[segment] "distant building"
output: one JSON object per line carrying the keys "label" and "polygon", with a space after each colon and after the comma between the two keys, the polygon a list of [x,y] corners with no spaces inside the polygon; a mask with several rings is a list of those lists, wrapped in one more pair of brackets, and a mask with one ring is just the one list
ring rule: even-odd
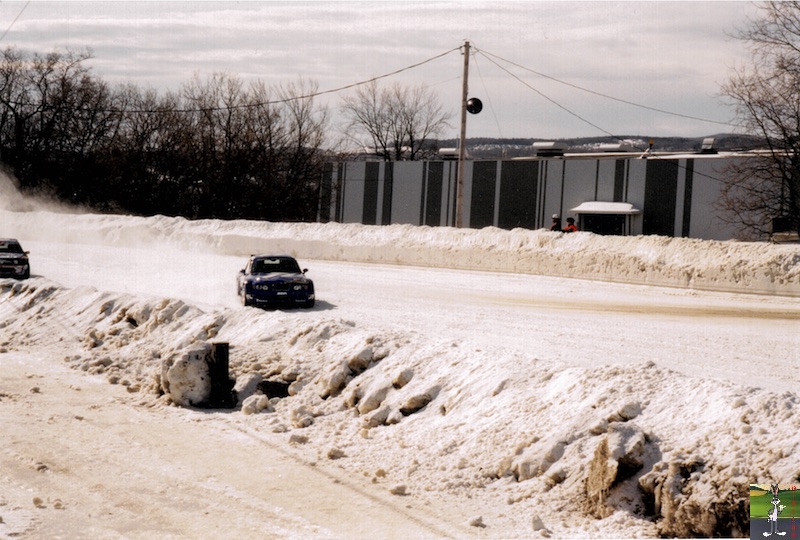
{"label": "distant building", "polygon": [[[645,234],[725,240],[733,238],[737,230],[717,217],[714,207],[720,196],[720,177],[731,160],[747,159],[755,154],[739,153],[718,153],[713,150],[713,141],[705,141],[701,152],[674,154],[634,151],[627,145],[604,147],[596,153],[568,154],[560,144],[536,143],[532,157],[506,160],[465,160],[463,224],[470,228],[497,227],[505,229],[522,228],[532,229],[549,228],[552,214],[575,217],[580,229],[601,234],[636,235]],[[442,161],[392,162],[350,162],[328,163],[323,175],[318,221],[382,225],[397,224],[453,226],[455,222],[457,162],[444,155]]]}

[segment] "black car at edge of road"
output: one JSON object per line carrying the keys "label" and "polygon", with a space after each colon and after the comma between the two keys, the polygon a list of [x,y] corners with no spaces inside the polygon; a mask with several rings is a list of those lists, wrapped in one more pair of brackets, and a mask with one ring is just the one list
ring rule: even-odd
{"label": "black car at edge of road", "polygon": [[9,277],[19,279],[28,279],[30,276],[30,265],[28,255],[29,252],[23,250],[20,244],[16,239],[10,238],[0,238],[0,277],[6,278]]}

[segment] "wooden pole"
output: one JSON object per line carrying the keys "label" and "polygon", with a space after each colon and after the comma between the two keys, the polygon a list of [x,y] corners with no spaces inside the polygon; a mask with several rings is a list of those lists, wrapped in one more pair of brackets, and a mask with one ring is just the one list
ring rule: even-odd
{"label": "wooden pole", "polygon": [[464,62],[462,82],[461,118],[458,161],[457,172],[456,222],[455,226],[459,228],[463,227],[464,183],[464,163],[466,156],[466,123],[468,92],[468,75],[470,48],[470,41],[464,41]]}

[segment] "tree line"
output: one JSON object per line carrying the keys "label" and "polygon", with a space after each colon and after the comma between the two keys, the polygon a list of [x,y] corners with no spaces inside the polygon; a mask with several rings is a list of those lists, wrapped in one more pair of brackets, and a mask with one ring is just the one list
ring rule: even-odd
{"label": "tree line", "polygon": [[305,80],[271,87],[260,81],[245,83],[234,75],[215,74],[205,79],[195,76],[177,91],[159,92],[130,85],[109,86],[85,65],[91,53],[74,51],[26,54],[10,46],[0,53],[0,161],[18,181],[21,193],[44,195],[99,211],[176,215],[192,218],[235,218],[280,221],[315,221],[323,162],[351,157],[370,147],[386,159],[420,159],[436,154],[428,142],[446,126],[448,117],[434,93],[425,87],[406,88],[398,84],[382,90],[374,81],[343,100],[343,113],[347,121],[341,143],[356,147],[358,151],[334,153],[325,147],[330,130],[328,110],[314,102],[318,84]]}
{"label": "tree line", "polygon": [[323,143],[328,121],[327,110],[314,104],[315,83],[303,81],[270,88],[262,82],[246,84],[232,75],[216,74],[204,80],[196,76],[177,91],[163,94],[128,84],[113,87],[92,74],[86,66],[90,53],[70,51],[28,55],[9,47],[0,56],[0,161],[16,177],[21,192],[48,195],[61,201],[81,205],[100,211],[120,211],[148,215],[180,215],[190,218],[239,218],[294,221],[316,219],[318,181],[324,156]]}

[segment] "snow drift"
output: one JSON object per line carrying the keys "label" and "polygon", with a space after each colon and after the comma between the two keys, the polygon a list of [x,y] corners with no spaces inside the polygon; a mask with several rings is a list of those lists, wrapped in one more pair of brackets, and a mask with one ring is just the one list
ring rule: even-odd
{"label": "snow drift", "polygon": [[[346,320],[327,319],[308,325],[298,313],[264,312],[248,309],[209,313],[179,301],[143,299],[93,290],[66,290],[41,277],[24,282],[0,281],[1,351],[61,342],[68,365],[125,386],[149,407],[172,402],[160,379],[165,366],[217,340],[232,344],[231,370],[238,383],[241,414],[263,417],[257,428],[285,436],[288,444],[307,445],[326,460],[345,460],[352,473],[368,475],[398,493],[428,495],[443,491],[480,499],[500,497],[512,508],[526,501],[539,509],[534,525],[520,525],[520,535],[569,535],[578,529],[591,536],[745,536],[749,529],[748,485],[753,474],[767,478],[795,478],[800,428],[796,394],[775,395],[770,392],[684,376],[645,361],[634,367],[563,368],[514,351],[476,351],[467,343],[419,342],[414,335],[360,327]],[[251,378],[289,384],[288,398],[265,396]],[[178,379],[188,387],[199,384],[186,369]]]}
{"label": "snow drift", "polygon": [[[180,300],[146,298],[85,288],[67,289],[42,276],[23,282],[0,280],[0,351],[58,348],[68,365],[126,387],[139,403],[151,407],[190,405],[206,374],[187,362],[214,342],[231,343],[231,375],[236,378],[239,403],[231,414],[324,460],[334,460],[397,495],[434,498],[443,493],[470,499],[478,509],[506,501],[503,517],[520,536],[640,537],[645,536],[746,536],[749,531],[748,486],[753,479],[794,479],[800,475],[793,458],[800,450],[798,396],[683,375],[646,361],[634,366],[567,367],[538,359],[541,351],[484,349],[463,341],[419,339],[412,331],[372,328],[327,315],[310,321],[297,312],[263,312],[252,309],[202,308]],[[0,211],[0,227],[5,235],[52,242],[172,248],[245,256],[255,252],[284,252],[301,258],[539,274],[711,290],[800,296],[800,246],[704,241],[658,237],[602,237],[587,233],[566,234],[524,230],[468,230],[406,226],[374,227],[350,224],[291,224],[171,218]],[[491,519],[478,515],[472,525],[491,535]],[[267,382],[286,386],[286,396],[270,395]],[[182,390],[173,395],[170,380]]]}

